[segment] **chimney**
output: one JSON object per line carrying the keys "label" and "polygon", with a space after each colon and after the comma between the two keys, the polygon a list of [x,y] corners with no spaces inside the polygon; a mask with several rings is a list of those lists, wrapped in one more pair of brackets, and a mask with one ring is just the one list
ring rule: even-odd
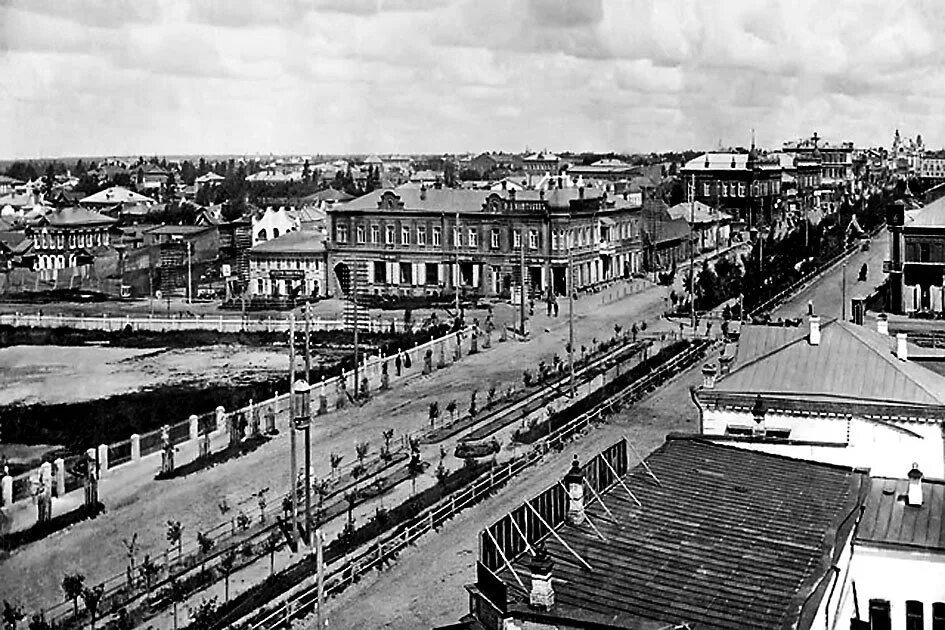
{"label": "chimney", "polygon": [[516,198],[516,191],[514,188],[510,188],[508,192],[509,196],[509,199],[514,202]]}
{"label": "chimney", "polygon": [[820,320],[819,316],[813,315],[809,319],[810,326],[809,339],[810,346],[820,346],[821,337]]}
{"label": "chimney", "polygon": [[889,332],[888,325],[888,316],[884,313],[880,313],[877,317],[877,332],[883,335],[888,336]]}
{"label": "chimney", "polygon": [[908,361],[907,338],[907,333],[897,333],[896,337],[897,341],[897,358],[902,361]]}
{"label": "chimney", "polygon": [[584,476],[578,461],[578,457],[575,453],[570,469],[564,479],[564,483],[568,496],[568,507],[566,517],[567,522],[572,525],[578,525],[582,524],[585,518],[583,499],[583,486]]}
{"label": "chimney", "polygon": [[540,189],[539,192],[539,199],[543,201],[545,198],[545,193],[544,189]]}
{"label": "chimney", "polygon": [[426,200],[426,196],[427,189],[425,183],[421,183],[420,192],[420,200]]}
{"label": "chimney", "polygon": [[552,573],[554,565],[553,559],[547,554],[543,542],[535,544],[535,554],[529,566],[531,573],[531,590],[529,594],[529,607],[548,612],[554,605],[554,592],[552,584]]}
{"label": "chimney", "polygon": [[760,395],[758,395],[751,411],[755,424],[752,428],[752,437],[764,437],[766,432],[765,427],[765,417],[767,410]]}
{"label": "chimney", "polygon": [[923,474],[918,468],[917,463],[913,463],[912,468],[908,474],[909,483],[907,497],[907,505],[916,507],[920,507],[923,503],[923,491],[922,484]]}
{"label": "chimney", "polygon": [[578,189],[579,197],[579,199],[583,199],[584,197],[584,190],[585,192],[584,186],[580,186]]}
{"label": "chimney", "polygon": [[714,389],[718,373],[717,366],[713,363],[705,363],[702,368],[703,380],[703,385],[704,389]]}

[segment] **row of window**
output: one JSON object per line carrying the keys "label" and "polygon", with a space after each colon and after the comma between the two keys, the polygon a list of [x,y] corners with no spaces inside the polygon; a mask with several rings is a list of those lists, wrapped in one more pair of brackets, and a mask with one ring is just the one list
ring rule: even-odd
{"label": "row of window", "polygon": [[70,232],[67,239],[65,233],[50,233],[44,230],[38,236],[38,246],[42,249],[64,249],[67,242],[69,248],[103,246],[107,246],[109,242],[109,238],[107,233],[103,231],[91,232]]}
{"label": "row of window", "polygon": [[319,262],[310,258],[276,258],[272,259],[258,260],[253,261],[254,266],[263,271],[272,270],[317,270],[319,267]]}
{"label": "row of window", "polygon": [[[869,630],[891,630],[892,625],[890,601],[881,599],[870,599],[869,604]],[[924,630],[925,608],[923,602],[908,599],[905,604],[905,610],[906,630]],[[931,605],[932,619],[932,630],[945,630],[945,602],[936,602]]]}
{"label": "row of window", "polygon": [[[625,239],[634,237],[634,225],[630,222],[622,222],[609,229],[601,230],[597,227],[585,226],[574,229],[574,246],[591,245],[611,237]],[[427,226],[417,226],[415,232],[408,226],[400,226],[399,240],[395,225],[385,225],[383,244],[390,245],[411,245],[426,246],[428,242]],[[479,229],[474,227],[464,228],[453,227],[452,232],[452,247],[479,248]],[[356,225],[355,230],[355,243],[360,245],[368,243],[382,245],[380,225],[370,225],[370,233],[365,225]],[[552,250],[562,251],[567,249],[567,229],[552,230],[551,245]],[[348,243],[349,234],[347,224],[337,224],[335,233],[336,241],[342,244]],[[491,228],[489,238],[489,248],[501,249],[501,229]],[[441,226],[434,226],[430,231],[429,244],[435,247],[441,246],[442,234]],[[528,230],[527,235],[529,249],[538,249],[540,245],[540,234],[538,230]],[[512,231],[512,246],[516,249],[521,247],[522,231]]]}

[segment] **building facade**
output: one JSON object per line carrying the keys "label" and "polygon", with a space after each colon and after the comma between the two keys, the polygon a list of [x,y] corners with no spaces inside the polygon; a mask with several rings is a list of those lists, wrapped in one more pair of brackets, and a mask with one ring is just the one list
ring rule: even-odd
{"label": "building facade", "polygon": [[919,176],[924,179],[936,182],[945,180],[945,156],[925,154],[921,159],[920,164]]}
{"label": "building facade", "polygon": [[111,243],[111,231],[117,220],[81,207],[59,209],[44,216],[36,227],[29,228],[29,234],[32,238],[36,270],[53,270],[89,264],[98,252],[109,247]]}
{"label": "building facade", "polygon": [[855,179],[854,162],[854,156],[855,150],[852,142],[829,143],[825,141],[815,132],[811,137],[783,143],[782,151],[798,158],[816,161],[821,163],[823,182],[830,185],[838,185],[851,191]]}
{"label": "building facade", "polygon": [[248,292],[250,296],[268,298],[291,298],[298,299],[324,297],[327,293],[327,284],[325,280],[327,265],[327,256],[324,239],[320,233],[304,231],[295,231],[257,245],[249,251],[249,273]]}
{"label": "building facade", "polygon": [[561,164],[559,156],[546,151],[531,154],[523,158],[522,163],[522,167],[525,173],[530,187],[544,178],[557,175]]}
{"label": "building facade", "polygon": [[901,203],[894,204],[888,209],[887,218],[890,234],[890,258],[884,265],[889,277],[887,299],[887,308],[890,312],[903,314],[914,313],[942,313],[945,309],[945,198],[941,198],[918,210],[907,212]]}
{"label": "building facade", "polygon": [[707,153],[691,160],[682,167],[680,174],[687,189],[687,199],[694,199],[722,210],[748,225],[756,225],[760,223],[771,223],[779,209],[782,190],[782,170],[780,161],[761,156],[753,147],[749,152],[721,152]]}
{"label": "building facade", "polygon": [[575,288],[581,288],[630,274],[641,269],[639,209],[622,198],[612,199],[598,189],[558,189],[550,191],[494,191],[414,188],[379,190],[328,211],[330,229],[329,256],[332,267],[328,283],[344,294],[348,289],[348,273],[355,263],[365,268],[369,292],[420,295],[459,290],[486,296],[510,296],[513,286],[520,286],[523,266],[525,283],[533,292],[566,294],[569,232],[571,236]]}

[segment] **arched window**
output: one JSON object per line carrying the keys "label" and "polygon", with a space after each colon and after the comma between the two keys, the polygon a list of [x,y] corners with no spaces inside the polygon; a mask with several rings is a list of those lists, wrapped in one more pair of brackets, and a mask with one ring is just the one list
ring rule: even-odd
{"label": "arched window", "polygon": [[273,231],[273,239],[277,239],[279,237],[280,233],[278,228],[273,228],[272,233]]}
{"label": "arched window", "polygon": [[266,229],[261,229],[257,234],[257,239],[263,241],[267,240],[267,233]]}

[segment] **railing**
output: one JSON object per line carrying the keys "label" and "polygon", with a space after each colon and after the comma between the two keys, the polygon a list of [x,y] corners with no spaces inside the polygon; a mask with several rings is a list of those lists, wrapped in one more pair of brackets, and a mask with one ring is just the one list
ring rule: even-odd
{"label": "railing", "polygon": [[[228,333],[247,332],[283,332],[289,330],[289,320],[285,318],[254,319],[242,317],[189,315],[177,317],[159,316],[148,316],[134,317],[122,315],[78,316],[8,313],[0,315],[0,325],[8,325],[16,327],[49,328],[59,328],[63,327],[84,330],[119,331],[129,329],[134,331],[143,330],[161,332],[192,330],[204,330]],[[385,318],[358,317],[365,332],[405,332],[405,323],[395,318]],[[344,318],[322,318],[316,317],[311,319],[311,330],[316,331],[346,330],[352,324]]]}

